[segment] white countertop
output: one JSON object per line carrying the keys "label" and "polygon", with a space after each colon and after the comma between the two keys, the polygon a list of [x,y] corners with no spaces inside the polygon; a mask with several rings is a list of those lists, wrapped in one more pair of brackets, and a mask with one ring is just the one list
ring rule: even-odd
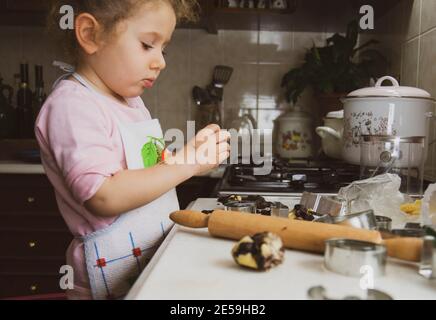
{"label": "white countertop", "polygon": [[[21,162],[15,161],[11,162],[5,161],[0,161],[0,174],[46,174],[42,164],[32,164]],[[222,178],[226,169],[225,165],[220,167],[204,175],[198,176],[198,177]]]}
{"label": "white countertop", "polygon": [[15,162],[0,162],[0,174],[45,174],[45,171],[42,165],[43,164],[32,164],[21,162],[13,161]]}
{"label": "white countertop", "polygon": [[[210,237],[207,230],[194,230],[181,227],[175,227],[130,292],[126,299],[139,300],[270,300],[308,300],[307,292],[311,287],[321,285],[325,287],[329,296],[340,298],[351,295],[364,296],[360,287],[361,279],[347,277],[330,272],[323,265],[323,256],[288,250],[283,264],[265,273],[254,272],[238,267],[232,259],[231,250],[235,242]],[[418,265],[388,260],[386,276],[375,279],[375,289],[382,290],[396,299],[436,299],[436,281],[430,281],[418,275]],[[193,210],[213,209],[216,205],[216,199],[202,199],[194,203]]]}

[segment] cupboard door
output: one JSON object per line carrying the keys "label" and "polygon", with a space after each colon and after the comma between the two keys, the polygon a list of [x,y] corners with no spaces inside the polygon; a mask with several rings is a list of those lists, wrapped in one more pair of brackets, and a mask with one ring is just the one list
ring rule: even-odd
{"label": "cupboard door", "polygon": [[36,230],[47,230],[64,231],[65,233],[69,233],[69,230],[62,216],[58,213],[53,213],[53,215],[47,214],[36,214],[29,212],[11,212],[10,214],[0,215],[0,230]]}
{"label": "cupboard door", "polygon": [[48,9],[48,5],[49,1],[43,0],[6,0],[6,10],[21,11],[43,12],[44,12]]}
{"label": "cupboard door", "polygon": [[43,274],[47,275],[59,275],[59,279],[61,277],[60,273],[61,267],[66,265],[66,259],[65,254],[63,257],[45,258],[46,257],[23,258],[24,257],[8,258],[0,258],[0,276],[17,275],[39,275]]}
{"label": "cupboard door", "polygon": [[60,275],[10,275],[4,276],[0,274],[0,283],[5,284],[0,286],[0,298],[10,298],[24,296],[33,296],[47,294],[61,293],[63,292],[60,286]]}
{"label": "cupboard door", "polygon": [[60,231],[52,231],[50,230],[46,231],[4,230],[0,230],[0,257],[60,257],[64,256],[68,247],[72,240],[72,236],[68,233]]}
{"label": "cupboard door", "polygon": [[53,189],[28,187],[25,186],[20,188],[15,187],[7,188],[0,188],[0,215],[5,213],[21,211],[32,212],[50,212],[54,213],[58,212],[56,198]]}

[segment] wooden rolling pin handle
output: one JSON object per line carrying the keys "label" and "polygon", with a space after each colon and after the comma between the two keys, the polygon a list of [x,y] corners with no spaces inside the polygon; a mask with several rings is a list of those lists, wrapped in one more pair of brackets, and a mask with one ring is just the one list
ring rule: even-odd
{"label": "wooden rolling pin handle", "polygon": [[414,262],[420,262],[423,244],[423,240],[418,238],[399,238],[387,239],[383,241],[379,232],[352,228],[343,226],[291,220],[261,216],[236,212],[219,211],[218,210],[209,215],[201,212],[191,211],[179,211],[175,212],[170,215],[171,220],[176,223],[183,226],[193,228],[209,228],[210,235],[229,239],[238,240],[247,235],[252,235],[258,232],[270,231],[279,235],[288,249],[293,249],[314,252],[323,253],[325,249],[325,241],[332,238],[344,238],[371,242],[386,245],[388,256],[394,258]]}
{"label": "wooden rolling pin handle", "polygon": [[208,227],[209,215],[206,214],[201,212],[184,210],[186,211],[179,211],[175,212],[170,215],[170,219],[177,224],[186,227],[199,229],[202,228],[206,228]]}
{"label": "wooden rolling pin handle", "polygon": [[412,262],[421,262],[421,254],[423,246],[423,240],[420,238],[395,238],[393,239],[388,239],[383,241],[383,243],[386,247],[388,256],[394,258]]}

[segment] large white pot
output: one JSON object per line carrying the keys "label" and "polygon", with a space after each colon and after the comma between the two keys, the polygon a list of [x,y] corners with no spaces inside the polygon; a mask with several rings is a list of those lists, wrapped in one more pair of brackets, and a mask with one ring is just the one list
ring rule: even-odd
{"label": "large white pot", "polygon": [[[373,88],[366,88],[354,91],[341,101],[344,103],[344,119],[343,150],[342,154],[344,160],[352,164],[359,165],[361,160],[360,149],[360,139],[362,135],[381,136],[408,137],[425,137],[427,133],[426,130],[427,115],[435,109],[435,101],[428,92],[421,89],[409,87],[401,87],[396,79],[389,77],[382,77]],[[392,86],[382,86],[382,83],[387,80],[391,81]]]}

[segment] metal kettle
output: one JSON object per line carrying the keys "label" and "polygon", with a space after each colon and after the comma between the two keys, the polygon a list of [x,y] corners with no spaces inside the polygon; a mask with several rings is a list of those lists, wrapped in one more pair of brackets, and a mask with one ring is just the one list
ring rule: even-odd
{"label": "metal kettle", "polygon": [[231,122],[230,128],[238,131],[238,157],[243,156],[243,149],[244,151],[243,145],[247,143],[251,144],[253,137],[254,132],[257,128],[257,122],[255,118],[250,114],[243,114]]}

